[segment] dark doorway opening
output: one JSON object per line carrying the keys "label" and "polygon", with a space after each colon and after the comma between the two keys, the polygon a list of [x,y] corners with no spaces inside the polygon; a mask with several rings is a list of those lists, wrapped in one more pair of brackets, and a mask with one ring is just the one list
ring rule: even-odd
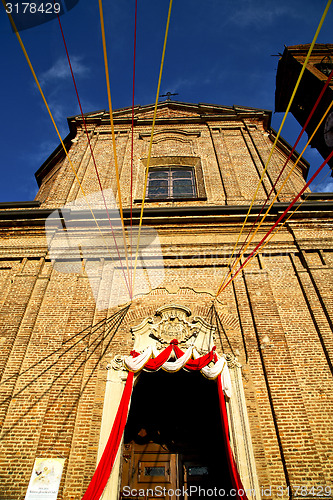
{"label": "dark doorway opening", "polygon": [[[125,430],[122,481],[122,498],[189,498],[193,499],[203,496],[217,497],[220,489],[227,491],[232,489],[223,439],[217,387],[215,382],[205,379],[201,373],[195,372],[189,373],[183,370],[175,373],[167,373],[161,370],[153,373],[142,372],[133,392],[130,410]],[[204,495],[203,491],[211,490]],[[199,486],[202,492],[199,496]]]}

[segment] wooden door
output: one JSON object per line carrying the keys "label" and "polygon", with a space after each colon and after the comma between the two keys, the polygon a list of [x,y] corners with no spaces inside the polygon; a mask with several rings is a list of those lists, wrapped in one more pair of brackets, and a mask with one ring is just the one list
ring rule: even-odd
{"label": "wooden door", "polygon": [[[206,490],[223,488],[227,491],[232,488],[224,448],[219,410],[217,386],[214,382],[206,380],[200,373],[186,373],[181,371],[173,374],[162,372],[152,373],[142,373],[132,396],[131,408],[125,430],[121,493],[121,499],[153,500],[193,500],[197,496],[196,489],[200,487]],[[192,486],[191,496],[186,491]],[[176,491],[175,495],[171,495],[171,490]],[[159,495],[154,496],[157,490]],[[207,496],[215,497],[209,493]]]}
{"label": "wooden door", "polygon": [[158,500],[176,500],[175,490],[179,487],[178,466],[178,454],[172,453],[164,447],[155,443],[150,443],[143,445],[139,445],[135,443],[125,444],[123,456],[123,466],[121,490],[121,496],[122,500],[126,499]]}

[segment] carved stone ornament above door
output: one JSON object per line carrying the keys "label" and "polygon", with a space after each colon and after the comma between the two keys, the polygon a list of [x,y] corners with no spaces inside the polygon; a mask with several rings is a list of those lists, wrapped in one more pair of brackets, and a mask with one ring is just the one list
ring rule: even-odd
{"label": "carved stone ornament above door", "polygon": [[155,317],[161,317],[159,321],[154,320],[153,316],[145,319],[138,325],[131,328],[132,335],[134,342],[134,350],[141,352],[146,349],[149,345],[153,345],[158,349],[162,349],[169,345],[171,340],[177,339],[181,348],[187,347],[194,345],[199,353],[202,354],[209,352],[214,345],[214,337],[215,327],[210,324],[200,317],[194,317],[191,323],[187,319],[191,314],[191,310],[184,306],[176,305],[175,304],[160,307],[155,313]]}

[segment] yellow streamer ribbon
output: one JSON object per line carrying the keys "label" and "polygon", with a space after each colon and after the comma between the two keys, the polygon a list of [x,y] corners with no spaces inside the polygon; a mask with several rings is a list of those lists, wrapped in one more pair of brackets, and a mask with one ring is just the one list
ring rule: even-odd
{"label": "yellow streamer ribbon", "polygon": [[[241,259],[256,234],[263,223],[270,210],[278,196],[281,192],[301,158],[310,143],[317,132],[320,126],[326,117],[333,105],[333,100],[325,112],[303,149],[280,188],[271,203],[255,231],[252,235],[245,247],[242,253],[238,258],[232,267],[227,277],[231,276],[232,272],[235,268],[238,263]],[[220,293],[223,291],[224,287],[222,287]]]}
{"label": "yellow streamer ribbon", "polygon": [[137,243],[136,250],[134,270],[133,285],[133,289],[132,294],[134,291],[135,278],[138,256],[141,231],[146,194],[148,178],[150,160],[151,156],[152,146],[156,117],[158,101],[164,61],[167,39],[170,20],[172,4],[172,0],[170,0],[168,14],[163,47],[159,76],[154,109],[153,120],[149,147],[147,164],[146,168],[145,179],[141,208],[139,226]]}
{"label": "yellow streamer ribbon", "polygon": [[[118,195],[119,193],[119,208],[121,220],[124,246],[128,276],[129,281],[130,283],[130,276],[128,258],[125,230],[121,195],[119,171],[117,157],[116,147],[115,132],[114,127],[112,106],[109,74],[107,53],[105,31],[103,11],[102,0],[99,0],[99,7],[101,28],[103,48],[104,61],[106,77],[107,92],[108,98],[110,121],[112,137],[113,152],[114,156],[116,176]],[[130,295],[132,299],[132,291],[130,291]]]}
{"label": "yellow streamer ribbon", "polygon": [[[302,157],[302,156],[312,140],[324,120],[333,106],[333,100],[326,110],[324,114],[303,149],[289,173],[283,183],[270,205],[259,224],[256,230],[250,239],[241,255],[234,264],[232,268],[229,273],[228,277],[231,276],[232,272],[237,264],[241,259],[252,240],[259,229],[261,225],[264,221],[275,201],[278,196]],[[270,240],[284,225],[306,200],[308,196],[297,207],[285,221],[278,228],[270,237],[265,243],[261,245],[253,256],[248,260],[243,269],[248,265],[248,264],[261,250]],[[234,280],[234,275],[228,283]],[[222,288],[220,294],[226,286],[226,285]]]}
{"label": "yellow streamer ribbon", "polygon": [[[282,130],[285,121],[290,109],[297,90],[299,86],[300,82],[305,70],[314,46],[332,1],[333,0],[328,0],[326,7],[320,21],[309,49],[308,53],[304,62],[299,76],[295,86],[279,129],[263,171],[255,192],[247,214],[243,224],[229,260],[228,267],[234,254],[234,253],[244,229],[246,223],[257,195],[258,191],[271,159]],[[232,270],[222,279],[221,283],[217,292],[216,298],[222,290],[223,285],[228,279],[231,274]],[[240,257],[244,254],[244,249]]]}
{"label": "yellow streamer ribbon", "polygon": [[[110,251],[108,247],[107,242],[103,234],[94,214],[92,207],[87,199],[86,194],[79,179],[76,171],[66,148],[54,119],[43,92],[38,79],[35,72],[22,40],[19,34],[14,21],[11,15],[7,10],[7,5],[5,0],[1,0],[5,8],[11,24],[16,35],[20,45],[28,64],[34,79],[42,98],[52,122],[60,141],[69,163],[83,195],[98,229],[106,245],[109,254],[112,260],[114,260]],[[124,282],[125,286],[128,288],[127,284]]]}
{"label": "yellow streamer ribbon", "polygon": [[[252,260],[252,259],[258,255],[258,253],[262,253],[263,248],[269,243],[269,242],[282,228],[299,209],[303,204],[309,197],[311,193],[309,193],[306,197],[296,208],[281,225],[277,227],[277,228],[264,243],[264,244],[260,246],[256,252],[246,263],[243,268],[244,269]],[[329,173],[329,172],[321,179],[320,183],[326,178]],[[231,282],[235,278],[232,278]]]}

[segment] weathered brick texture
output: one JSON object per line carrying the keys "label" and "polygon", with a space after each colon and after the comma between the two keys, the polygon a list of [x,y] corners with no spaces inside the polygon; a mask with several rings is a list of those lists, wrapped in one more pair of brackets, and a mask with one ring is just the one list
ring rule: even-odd
{"label": "weathered brick texture", "polygon": [[[106,253],[94,256],[93,250],[76,273],[63,273],[54,268],[49,258],[44,230],[45,218],[49,212],[83,196],[67,159],[60,154],[50,158],[36,174],[41,188],[35,200],[42,202],[39,208],[8,209],[1,211],[0,268],[0,419],[2,427],[0,446],[0,499],[24,499],[35,457],[66,457],[58,499],[76,500],[81,498],[95,469],[104,401],[108,362],[116,355],[127,355],[134,345],[130,330],[166,303],[188,306],[194,316],[206,318],[216,293],[228,269],[231,254],[275,138],[269,126],[269,113],[259,110],[169,102],[159,104],[152,154],[153,165],[184,164],[192,157],[198,185],[206,197],[189,200],[147,201],[146,208],[166,210],[145,212],[144,224],[155,227],[160,239],[164,262],[165,279],[157,288],[135,299],[116,333],[117,317],[112,332],[104,321],[122,308],[113,302],[119,290],[104,279],[109,273],[111,284],[110,256]],[[256,468],[260,487],[272,487],[274,499],[278,488],[332,486],[332,388],[332,292],[333,278],[332,213],[329,197],[306,202],[295,215],[215,301],[224,329],[215,339],[218,352],[234,352],[242,365],[243,381]],[[89,117],[89,134],[103,188],[116,190],[111,134],[107,113],[101,112]],[[115,111],[116,140],[125,222],[129,225],[131,170],[131,109]],[[141,200],[151,130],[152,106],[136,107],[133,164],[133,199]],[[92,194],[99,189],[89,147],[83,131],[81,117],[72,118],[72,141],[69,146],[69,154],[86,194]],[[253,240],[258,242],[283,210],[281,203],[291,200],[303,186],[307,164],[301,159],[286,184],[265,223]],[[255,203],[260,204],[270,190],[288,154],[287,147],[279,143]],[[94,265],[94,287],[110,304],[109,308],[98,310],[85,269]],[[83,242],[99,234],[92,220],[77,229]],[[139,201],[134,201],[134,225],[138,224]],[[241,243],[256,218],[250,214]],[[102,229],[110,231],[105,214]],[[298,498],[314,498],[298,494]]]}

